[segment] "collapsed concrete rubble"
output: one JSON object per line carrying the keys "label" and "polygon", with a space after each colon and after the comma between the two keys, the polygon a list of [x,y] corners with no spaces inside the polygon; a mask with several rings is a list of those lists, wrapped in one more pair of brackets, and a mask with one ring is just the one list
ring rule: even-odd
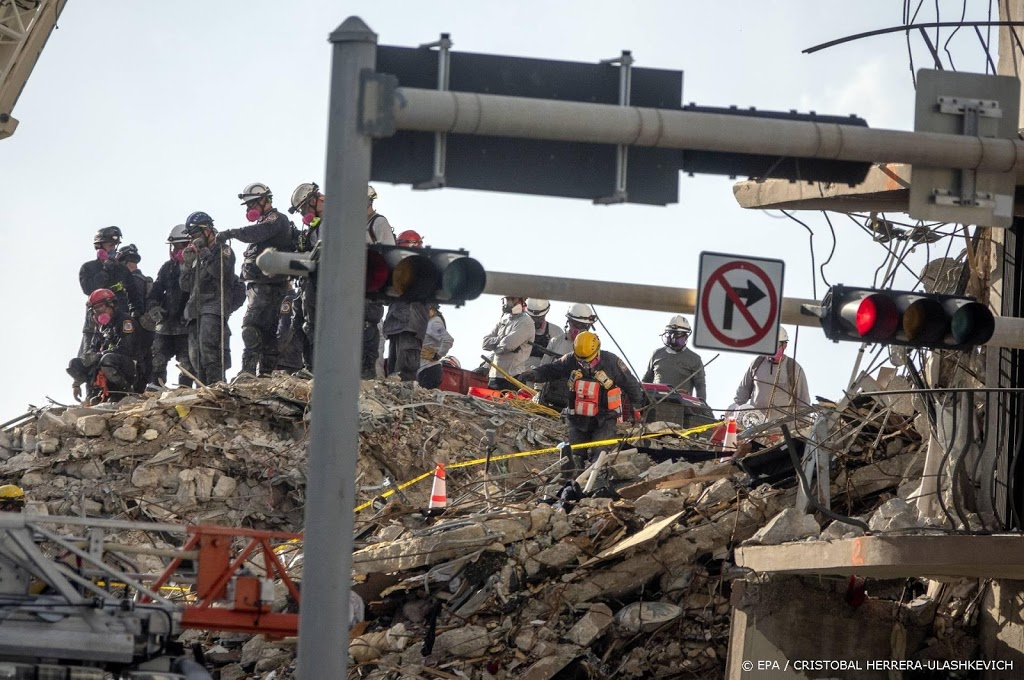
{"label": "collapsed concrete rubble", "polygon": [[[353,591],[359,595],[350,645],[351,677],[553,678],[558,677],[722,677],[729,643],[731,597],[744,572],[733,565],[733,548],[750,538],[766,543],[819,537],[815,516],[795,511],[798,487],[786,443],[767,427],[748,432],[735,459],[726,459],[702,436],[666,435],[629,443],[609,458],[590,494],[569,484],[583,466],[579,460],[562,460],[551,449],[567,434],[559,421],[506,404],[385,381],[363,383],[360,399],[360,439]],[[34,512],[301,531],[311,383],[284,375],[194,390],[182,389],[125,400],[114,410],[57,407],[36,410],[12,422],[0,435],[0,474],[26,488]],[[837,461],[830,473],[831,508],[842,514],[865,515],[880,507],[880,527],[905,527],[911,513],[901,506],[921,469],[922,447],[911,407],[858,400],[822,410],[832,419],[828,448]],[[294,641],[189,631],[184,641],[201,643],[222,678],[289,678],[294,670]],[[438,462],[449,466],[447,510],[437,518],[424,514],[431,477],[403,488],[403,482],[426,476]],[[822,538],[843,538],[859,529],[835,522],[825,528]],[[809,447],[806,427],[795,435],[794,446]],[[649,424],[646,430],[664,432],[666,424]],[[539,455],[511,457],[504,455],[538,450]],[[621,435],[638,432],[623,424]]]}

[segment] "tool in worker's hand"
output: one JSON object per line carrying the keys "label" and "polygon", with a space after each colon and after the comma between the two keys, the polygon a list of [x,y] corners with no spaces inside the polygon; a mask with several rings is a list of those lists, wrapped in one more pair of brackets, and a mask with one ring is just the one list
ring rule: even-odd
{"label": "tool in worker's hand", "polygon": [[561,358],[563,355],[556,352],[538,344],[531,342],[527,343],[527,344],[545,354],[554,358]]}
{"label": "tool in worker's hand", "polygon": [[534,389],[517,380],[511,375],[489,360],[485,355],[481,355],[481,359],[486,363],[492,367],[508,381],[519,389],[527,392],[532,396],[537,394],[537,390]]}

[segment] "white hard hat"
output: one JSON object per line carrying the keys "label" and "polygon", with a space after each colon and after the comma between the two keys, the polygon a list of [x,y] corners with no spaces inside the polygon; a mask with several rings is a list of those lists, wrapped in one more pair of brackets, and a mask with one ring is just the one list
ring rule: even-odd
{"label": "white hard hat", "polygon": [[784,326],[780,326],[779,329],[778,339],[778,343],[788,342],[789,339],[788,334]]}
{"label": "white hard hat", "polygon": [[291,195],[291,206],[288,211],[293,214],[318,191],[319,187],[315,182],[311,182],[298,185]]}
{"label": "white hard hat", "polygon": [[187,242],[191,240],[186,231],[185,224],[179,224],[172,228],[167,239],[167,243],[183,242]]}
{"label": "white hard hat", "polygon": [[685,317],[681,315],[674,315],[669,321],[665,328],[665,331],[670,332],[670,331],[690,333],[692,332],[691,325]]}
{"label": "white hard hat", "polygon": [[546,315],[550,308],[550,303],[548,299],[534,298],[528,298],[526,301],[526,311],[530,316],[541,317]]}
{"label": "white hard hat", "polygon": [[262,183],[253,183],[246,186],[242,193],[237,194],[241,202],[243,206],[250,201],[261,198],[272,198],[272,193],[269,187]]}
{"label": "white hard hat", "polygon": [[581,303],[573,303],[569,308],[566,314],[567,319],[583,323],[593,324],[596,320],[596,315],[593,309],[589,304]]}
{"label": "white hard hat", "polygon": [[371,201],[377,199],[377,193],[372,185],[368,185],[368,200]]}

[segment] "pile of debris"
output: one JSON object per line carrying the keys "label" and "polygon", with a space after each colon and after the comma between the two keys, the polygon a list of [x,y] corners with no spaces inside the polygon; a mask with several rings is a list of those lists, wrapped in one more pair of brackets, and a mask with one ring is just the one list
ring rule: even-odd
{"label": "pile of debris", "polygon": [[[796,520],[788,530],[772,519],[796,503],[798,485],[786,441],[757,428],[741,442],[741,456],[725,459],[702,438],[671,436],[624,445],[594,476],[550,449],[566,437],[561,422],[506,404],[385,381],[364,383],[360,396],[360,451],[356,483],[359,499],[353,590],[361,597],[351,634],[352,677],[553,678],[585,673],[592,677],[647,677],[685,672],[692,677],[721,678],[727,652],[732,584],[742,574],[732,563],[732,548],[757,534],[762,543],[819,536]],[[182,389],[126,400],[115,409],[53,408],[30,413],[0,434],[0,470],[7,481],[23,484],[33,503],[49,513],[301,531],[311,390],[310,382],[284,375],[193,390]],[[835,406],[830,437],[814,439],[804,430],[795,434],[794,447],[818,446],[844,455],[831,475],[833,506],[838,512],[867,512],[896,496],[900,483],[920,469],[921,439],[913,425],[913,410],[855,402]],[[223,678],[289,678],[294,670],[294,642],[188,632],[183,639],[202,642]],[[401,484],[434,469],[436,463],[458,466],[448,477],[449,508],[438,518],[424,513],[430,478],[403,489]],[[507,457],[502,455],[542,449],[537,456]]]}

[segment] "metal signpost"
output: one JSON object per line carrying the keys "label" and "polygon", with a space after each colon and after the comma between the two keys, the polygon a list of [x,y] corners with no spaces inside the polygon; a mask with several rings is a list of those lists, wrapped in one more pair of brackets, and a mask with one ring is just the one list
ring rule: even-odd
{"label": "metal signpost", "polygon": [[361,78],[375,67],[376,35],[358,17],[350,17],[330,35],[333,51],[325,184],[325,211],[321,233],[321,265],[318,276],[318,308],[327,312],[318,316],[314,346],[331,349],[317,353],[304,522],[304,559],[298,645],[298,676],[307,680],[346,677],[355,494],[354,481],[358,449],[358,416],[366,257],[366,204],[370,170],[371,138],[359,130]]}

